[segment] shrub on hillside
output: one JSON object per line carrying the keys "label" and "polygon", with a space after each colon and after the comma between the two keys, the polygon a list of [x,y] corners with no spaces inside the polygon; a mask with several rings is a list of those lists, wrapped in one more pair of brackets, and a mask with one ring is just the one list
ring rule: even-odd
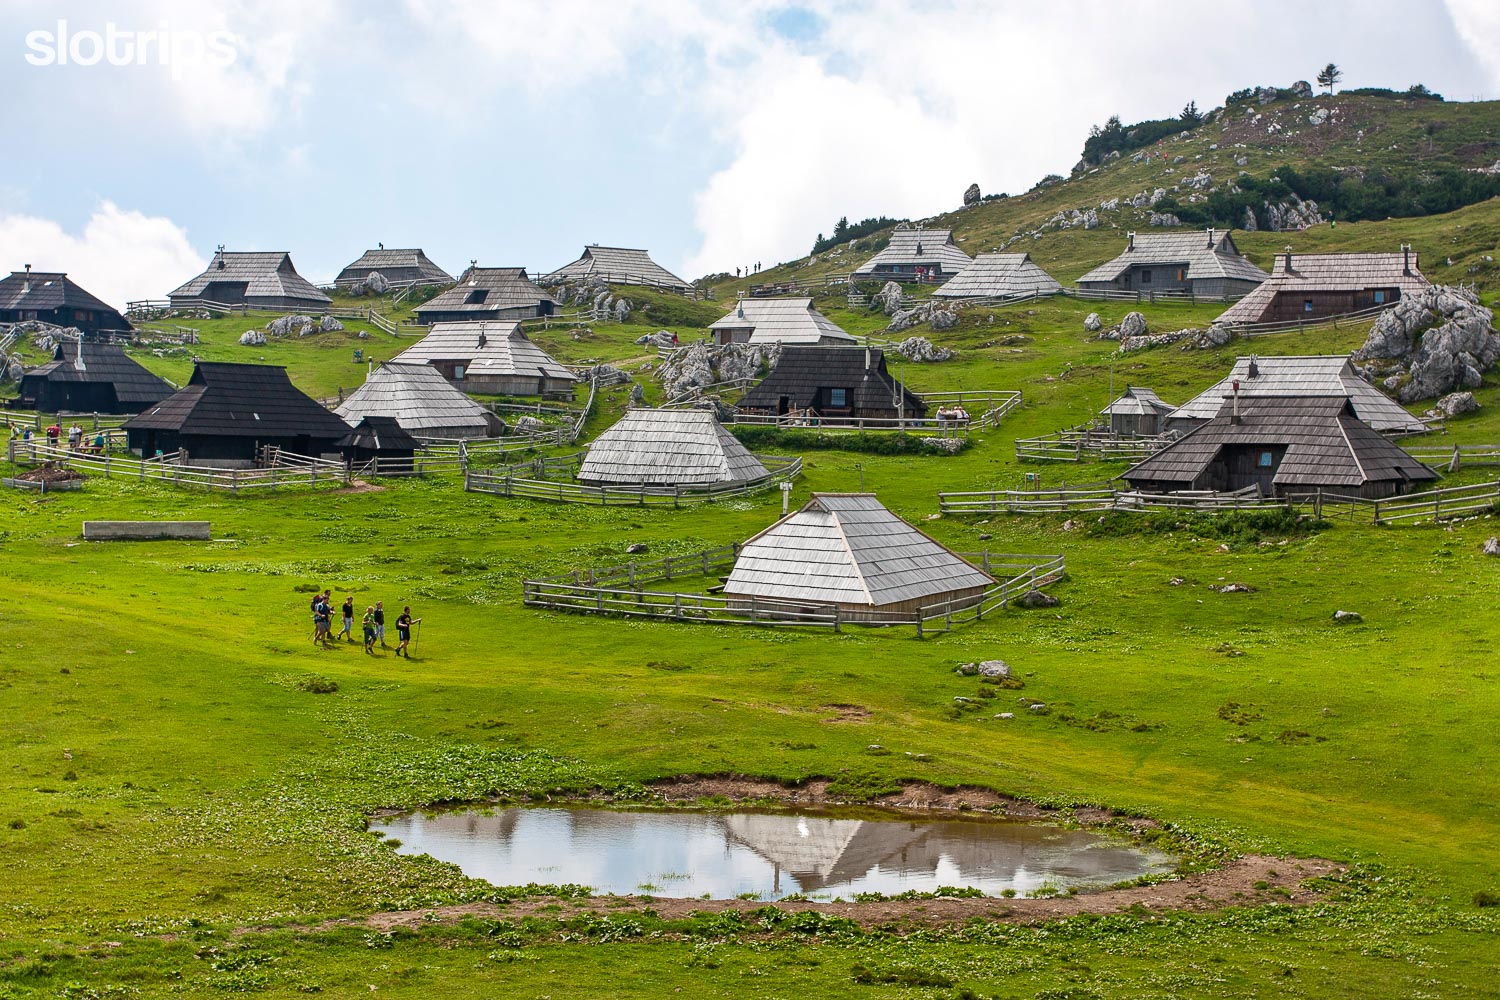
{"label": "shrub on hillside", "polygon": [[[919,437],[904,433],[845,433],[833,434],[810,429],[803,430],[751,425],[734,425],[729,428],[736,438],[753,451],[788,454],[812,450],[836,450],[881,455],[945,455],[957,453],[927,444]],[[970,444],[966,439],[958,451],[964,450]]]}

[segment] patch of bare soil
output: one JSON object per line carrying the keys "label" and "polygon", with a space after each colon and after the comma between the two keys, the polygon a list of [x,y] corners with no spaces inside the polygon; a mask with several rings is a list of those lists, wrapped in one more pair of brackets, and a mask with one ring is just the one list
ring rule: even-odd
{"label": "patch of bare soil", "polygon": [[826,723],[855,722],[862,721],[870,716],[870,710],[860,705],[842,703],[833,703],[820,706],[821,710],[832,713],[831,715],[821,720]]}
{"label": "patch of bare soil", "polygon": [[352,479],[348,486],[331,491],[335,494],[350,494],[379,492],[387,490],[387,486],[373,484],[357,479]]}
{"label": "patch of bare soil", "polygon": [[19,474],[14,477],[18,480],[29,482],[55,483],[80,481],[86,478],[83,474],[71,469],[48,464]]}

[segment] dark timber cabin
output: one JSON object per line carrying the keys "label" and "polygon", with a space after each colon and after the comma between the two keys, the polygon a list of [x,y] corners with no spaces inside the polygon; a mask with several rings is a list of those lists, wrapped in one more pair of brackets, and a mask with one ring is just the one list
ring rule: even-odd
{"label": "dark timber cabin", "polygon": [[76,328],[86,334],[132,330],[131,325],[122,314],[69,279],[65,272],[34,272],[28,264],[23,271],[11,272],[8,277],[0,280],[0,324],[39,321],[56,326]]}
{"label": "dark timber cabin", "polygon": [[956,245],[951,230],[898,227],[891,234],[888,245],[854,271],[854,277],[861,279],[882,279],[911,283],[915,282],[934,283],[944,282],[967,269],[972,262],[970,257]]}
{"label": "dark timber cabin", "polygon": [[800,345],[785,345],[775,369],[739,401],[738,410],[746,414],[782,416],[790,414],[835,419],[900,419],[924,417],[928,408],[925,401],[910,392],[888,372],[883,352],[879,349]]}
{"label": "dark timber cabin", "polygon": [[1121,255],[1081,276],[1076,283],[1079,288],[1087,290],[1177,293],[1211,298],[1243,296],[1268,279],[1266,274],[1240,254],[1229,232],[1209,228],[1205,232],[1127,233],[1127,247]]}
{"label": "dark timber cabin", "polygon": [[1421,291],[1430,284],[1418,268],[1418,260],[1409,245],[1403,245],[1398,253],[1355,253],[1295,254],[1289,246],[1275,258],[1270,278],[1215,319],[1216,324],[1229,325],[1316,320],[1395,304],[1405,295]]}
{"label": "dark timber cabin", "polygon": [[1373,499],[1406,492],[1412,484],[1433,481],[1438,475],[1360,420],[1348,397],[1230,397],[1217,416],[1122,474],[1133,488],[1153,492],[1200,491],[1234,492],[1254,486],[1265,497],[1327,490],[1335,494]]}
{"label": "dark timber cabin", "polygon": [[186,450],[190,464],[244,467],[255,465],[263,448],[273,447],[301,455],[316,456],[335,452],[350,430],[348,423],[294,387],[282,366],[199,361],[187,386],[125,423],[129,447],[143,456]]}
{"label": "dark timber cabin", "polygon": [[1101,411],[1101,415],[1109,418],[1110,430],[1115,434],[1123,436],[1155,436],[1164,432],[1166,416],[1174,411],[1175,407],[1162,401],[1152,389],[1141,387],[1129,387],[1124,394]]}
{"label": "dark timber cabin", "polygon": [[637,285],[659,288],[683,294],[691,290],[690,284],[655,262],[645,249],[610,247],[591,244],[585,247],[580,258],[546,275],[540,280],[547,285],[565,282],[590,284],[597,282],[621,285]]}
{"label": "dark timber cabin", "polygon": [[25,373],[20,381],[17,407],[52,413],[64,411],[121,414],[134,414],[168,397],[175,391],[171,384],[150,372],[124,353],[118,345],[62,340],[55,349],[53,360]]}
{"label": "dark timber cabin", "polygon": [[397,287],[443,285],[453,284],[455,279],[430,259],[422,249],[387,249],[383,247],[368,251],[341,271],[335,280],[335,285],[342,289],[351,289],[362,284],[374,273],[379,273],[389,285]]}
{"label": "dark timber cabin", "polygon": [[425,325],[441,322],[492,320],[518,320],[551,315],[558,305],[549,294],[528,279],[526,269],[522,267],[482,268],[472,264],[460,277],[457,284],[414,310],[418,321]]}
{"label": "dark timber cabin", "polygon": [[287,252],[229,252],[221,248],[216,253],[207,270],[168,294],[173,308],[193,308],[201,301],[258,309],[319,313],[331,304],[331,299],[297,272]]}
{"label": "dark timber cabin", "polygon": [[402,428],[393,416],[366,416],[336,444],[347,462],[356,465],[375,459],[394,462],[399,461],[410,464],[421,445],[412,435]]}

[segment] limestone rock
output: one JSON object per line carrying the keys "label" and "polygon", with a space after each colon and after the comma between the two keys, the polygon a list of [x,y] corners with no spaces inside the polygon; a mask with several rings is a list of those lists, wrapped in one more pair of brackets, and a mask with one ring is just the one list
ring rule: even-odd
{"label": "limestone rock", "polygon": [[1333,621],[1340,624],[1355,624],[1363,622],[1362,615],[1357,612],[1342,610],[1336,610],[1332,616]]}
{"label": "limestone rock", "polygon": [[893,281],[888,281],[874,297],[874,301],[879,304],[886,315],[895,315],[902,307],[902,290],[900,285]]}
{"label": "limestone rock", "polygon": [[626,553],[631,555],[640,554],[648,553],[648,546],[643,543],[634,543],[627,546]]}
{"label": "limestone rock", "polygon": [[655,376],[662,384],[669,399],[698,392],[710,385],[742,379],[761,377],[776,366],[781,353],[780,344],[754,345],[739,343],[719,345],[699,342],[677,350],[655,370]]}
{"label": "limestone rock", "polygon": [[378,295],[384,294],[390,287],[388,280],[379,271],[371,271],[361,283],[362,287],[371,294]]}
{"label": "limestone rock", "polygon": [[268,322],[265,328],[267,332],[273,336],[302,336],[317,324],[310,316],[296,314],[278,317]]}
{"label": "limestone rock", "polygon": [[982,197],[981,191],[977,183],[972,183],[965,191],[963,195],[963,203],[965,207],[977,204],[981,201]]}
{"label": "limestone rock", "polygon": [[973,662],[968,662],[960,665],[954,672],[960,676],[974,676],[978,674],[978,664]]}
{"label": "limestone rock", "polygon": [[[894,348],[894,352],[909,361],[916,362],[939,362],[949,360],[954,356],[954,352],[947,348],[934,345],[931,341],[924,337],[908,337]],[[935,316],[933,322],[934,328],[939,328]]]}
{"label": "limestone rock", "polygon": [[339,332],[345,329],[342,323],[336,317],[324,315],[320,320],[317,326],[317,332]]}
{"label": "limestone rock", "polygon": [[547,429],[545,423],[535,416],[524,415],[517,419],[514,430],[517,435],[527,436],[542,433]]}
{"label": "limestone rock", "polygon": [[1143,336],[1149,332],[1145,316],[1140,311],[1130,311],[1122,320],[1118,327],[1121,339]]}
{"label": "limestone rock", "polygon": [[1015,602],[1017,606],[1027,609],[1046,608],[1057,606],[1061,603],[1059,599],[1042,591],[1033,589],[1027,592]]}
{"label": "limestone rock", "polygon": [[1311,85],[1308,81],[1300,80],[1293,83],[1287,90],[1288,94],[1292,97],[1298,99],[1309,99],[1313,97],[1313,90]]}
{"label": "limestone rock", "polygon": [[1484,373],[1500,359],[1500,336],[1493,328],[1493,312],[1481,305],[1474,292],[1466,288],[1435,285],[1404,297],[1396,306],[1380,314],[1364,344],[1353,357],[1364,364],[1365,374],[1392,389],[1402,403],[1435,398],[1478,387]]}
{"label": "limestone rock", "polygon": [[644,386],[639,383],[635,383],[632,387],[629,396],[629,405],[632,407],[639,407],[644,405],[645,397]]}
{"label": "limestone rock", "polygon": [[264,333],[258,330],[250,330],[242,333],[239,339],[239,343],[244,346],[262,346],[266,344],[266,338]]}
{"label": "limestone rock", "polygon": [[977,665],[977,673],[981,676],[994,679],[1003,679],[1011,676],[1011,668],[1004,660],[984,660]]}
{"label": "limestone rock", "polygon": [[1475,412],[1480,408],[1471,391],[1463,391],[1451,393],[1442,397],[1423,415],[1429,418],[1453,418]]}
{"label": "limestone rock", "polygon": [[1482,546],[1482,554],[1489,556],[1500,556],[1500,538],[1494,537],[1489,537]]}
{"label": "limestone rock", "polygon": [[1097,312],[1091,312],[1085,319],[1083,325],[1084,330],[1091,333],[1099,331],[1102,327],[1102,322]]}
{"label": "limestone rock", "polygon": [[1180,218],[1174,213],[1169,212],[1163,213],[1151,211],[1148,221],[1149,225],[1157,227],[1177,227],[1182,225]]}

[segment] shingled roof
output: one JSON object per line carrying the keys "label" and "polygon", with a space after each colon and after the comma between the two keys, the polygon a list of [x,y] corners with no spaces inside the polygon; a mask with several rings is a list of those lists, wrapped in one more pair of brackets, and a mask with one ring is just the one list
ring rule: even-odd
{"label": "shingled roof", "polygon": [[580,482],[601,484],[692,485],[730,483],[762,479],[770,473],[708,410],[666,409],[632,409],[591,443],[577,477]]}
{"label": "shingled roof", "polygon": [[503,320],[436,322],[426,337],[394,358],[396,362],[425,364],[437,361],[456,361],[464,363],[474,376],[489,375],[544,375],[549,378],[576,381],[576,376],[526,337],[518,322]]}
{"label": "shingled roof", "polygon": [[440,371],[428,364],[388,361],[376,368],[362,384],[333,411],[353,426],[366,417],[390,417],[408,432],[430,437],[463,438],[485,437],[490,433],[491,415],[475,401],[448,382]]}
{"label": "shingled roof", "polygon": [[380,249],[366,250],[362,256],[342,270],[335,281],[336,286],[347,287],[357,285],[366,280],[371,272],[378,272],[391,284],[404,285],[411,284],[418,285],[451,284],[455,279],[430,259],[422,249]]}
{"label": "shingled roof", "polygon": [[1239,381],[1241,397],[1342,397],[1351,399],[1357,417],[1381,433],[1420,433],[1427,429],[1422,422],[1358,374],[1348,355],[1239,357],[1227,377],[1180,406],[1168,416],[1171,421],[1212,419],[1232,394],[1234,383]]}
{"label": "shingled roof", "polygon": [[726,597],[759,597],[873,608],[991,586],[994,579],[890,512],[871,494],[814,493],[811,500],[800,510],[785,517],[745,542],[723,589]]}
{"label": "shingled roof", "polygon": [[60,340],[54,351],[53,360],[24,373],[21,384],[21,395],[26,398],[36,398],[37,383],[111,383],[116,400],[124,411],[133,412],[167,397],[175,391],[170,383],[149,371],[127,355],[121,347],[113,344],[83,343],[73,340]]}
{"label": "shingled roof", "polygon": [[1222,313],[1215,322],[1221,324],[1253,323],[1260,321],[1276,296],[1281,293],[1360,291],[1374,289],[1399,288],[1402,296],[1420,291],[1430,283],[1419,271],[1417,256],[1413,251],[1394,253],[1352,253],[1300,254],[1285,252],[1277,253],[1270,278]]}
{"label": "shingled roof", "polygon": [[1236,420],[1234,400],[1226,401],[1212,419],[1124,473],[1122,477],[1136,485],[1170,483],[1187,490],[1205,473],[1225,446],[1286,447],[1272,481],[1278,488],[1359,488],[1369,483],[1425,481],[1437,478],[1436,473],[1407,454],[1357,417],[1353,401],[1346,397],[1241,397]]}
{"label": "shingled roof", "polygon": [[337,441],[351,429],[342,419],[294,387],[282,366],[198,361],[187,386],[126,422],[126,429],[175,431],[184,434],[266,439],[307,436]]}
{"label": "shingled roof", "polygon": [[423,446],[392,417],[369,415],[361,418],[355,425],[352,430],[337,442],[338,448],[368,452],[393,452],[412,453]]}
{"label": "shingled roof", "polygon": [[20,310],[43,313],[59,309],[91,310],[109,314],[111,319],[118,319],[118,325],[110,325],[114,329],[127,330],[132,327],[117,310],[84,289],[62,272],[14,271],[0,281],[0,311]]}
{"label": "shingled roof", "polygon": [[854,271],[856,277],[869,277],[880,267],[916,266],[937,267],[944,272],[959,273],[971,265],[972,259],[955,244],[951,229],[898,228],[892,232],[888,245]]}
{"label": "shingled roof", "polygon": [[1155,414],[1159,416],[1167,416],[1176,408],[1165,402],[1150,388],[1138,387],[1129,387],[1124,394],[1100,411],[1103,415],[1144,415]]}
{"label": "shingled roof", "polygon": [[546,275],[541,281],[548,284],[565,281],[596,280],[614,284],[636,284],[665,287],[684,292],[690,287],[689,283],[657,264],[646,250],[587,245],[579,259]]}
{"label": "shingled roof", "polygon": [[803,345],[788,345],[782,349],[776,368],[741,399],[738,405],[741,410],[778,410],[781,397],[786,397],[791,410],[805,410],[815,405],[821,388],[844,388],[850,390],[850,404],[855,412],[874,409],[891,410],[904,409],[909,416],[919,416],[927,411],[926,402],[908,390],[888,372],[883,350],[852,347],[822,347]]}
{"label": "shingled roof", "polygon": [[1146,233],[1130,234],[1125,252],[1079,277],[1077,284],[1113,281],[1134,265],[1187,265],[1187,280],[1222,278],[1261,282],[1269,276],[1240,254],[1229,232],[1210,229],[1205,231]]}
{"label": "shingled roof", "polygon": [[547,292],[529,280],[525,267],[508,267],[494,268],[471,266],[465,270],[454,287],[443,292],[414,310],[418,317],[435,314],[469,313],[503,315],[508,312],[515,316],[524,313],[535,315],[543,304],[554,308],[557,304]]}
{"label": "shingled roof", "polygon": [[170,292],[170,298],[200,298],[210,283],[246,282],[246,298],[252,306],[255,299],[302,300],[310,307],[332,304],[329,297],[297,273],[288,253],[280,251],[266,252],[233,252],[220,250],[216,252],[207,270]]}
{"label": "shingled roof", "polygon": [[1058,281],[1030,259],[1029,253],[995,253],[980,253],[969,265],[934,292],[935,296],[949,298],[999,298],[1036,294],[1047,295],[1059,293],[1063,287]]}
{"label": "shingled roof", "polygon": [[855,343],[856,339],[815,309],[809,296],[796,298],[761,298],[741,299],[733,310],[708,327],[714,331],[750,329],[748,344],[817,344],[832,341]]}

